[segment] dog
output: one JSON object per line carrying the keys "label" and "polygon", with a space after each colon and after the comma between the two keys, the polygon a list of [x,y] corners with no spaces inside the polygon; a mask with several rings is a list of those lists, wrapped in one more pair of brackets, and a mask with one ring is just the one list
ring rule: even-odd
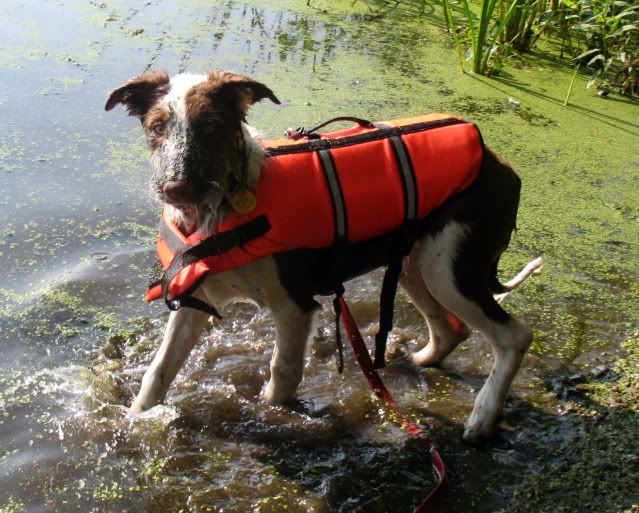
{"label": "dog", "polygon": [[[490,342],[494,355],[494,367],[477,396],[463,433],[464,441],[475,445],[492,437],[511,384],[533,337],[530,328],[506,312],[497,301],[541,267],[541,258],[531,261],[514,279],[502,286],[497,279],[497,263],[508,245],[515,226],[521,182],[510,166],[486,147],[476,178],[466,189],[454,195],[429,214],[403,263],[399,284],[425,319],[429,330],[429,343],[408,357],[419,367],[438,366],[470,333],[470,327],[477,330]],[[185,234],[211,234],[217,223],[232,211],[232,191],[256,189],[267,157],[254,130],[245,123],[249,106],[266,98],[277,104],[281,103],[269,87],[246,76],[216,69],[205,75],[181,74],[171,77],[164,71],[154,70],[132,79],[111,92],[104,108],[108,111],[120,104],[141,121],[148,142],[152,171],[151,188],[175,225]],[[190,295],[197,300],[218,306],[245,299],[271,310],[276,329],[276,341],[270,365],[270,379],[261,393],[266,403],[276,405],[293,399],[302,378],[306,344],[319,305],[313,297],[317,292],[307,278],[313,266],[320,265],[321,252],[313,249],[298,249],[266,256],[235,269],[208,276]],[[140,389],[129,410],[133,415],[163,402],[170,385],[204,329],[210,314],[197,309],[183,307],[171,313],[161,345],[143,378]],[[355,276],[385,264],[380,248],[383,242],[375,241],[345,249],[352,268],[349,276]]]}

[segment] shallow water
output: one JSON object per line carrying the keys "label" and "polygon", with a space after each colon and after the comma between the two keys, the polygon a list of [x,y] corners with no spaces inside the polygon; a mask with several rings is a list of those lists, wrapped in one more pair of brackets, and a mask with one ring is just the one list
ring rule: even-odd
{"label": "shallow water", "polygon": [[[436,511],[494,511],[508,506],[513,488],[532,468],[531,452],[574,433],[575,426],[557,415],[560,404],[548,385],[557,376],[615,360],[618,342],[639,324],[639,193],[635,184],[639,167],[637,105],[618,97],[601,100],[577,84],[570,109],[561,106],[570,75],[541,54],[532,56],[526,68],[510,67],[502,78],[491,80],[459,74],[456,57],[432,14],[407,7],[379,15],[360,2],[349,9],[330,4],[330,13],[301,2],[208,2],[184,0],[31,3],[9,0],[0,4],[0,187],[0,267],[4,270],[0,294],[0,512],[56,512],[287,511],[342,512],[411,511],[435,481],[426,455],[379,410],[347,349],[345,373],[335,372],[332,314],[327,301],[309,352],[297,402],[286,407],[266,407],[258,398],[266,379],[274,334],[268,315],[249,306],[228,307],[195,350],[171,390],[166,404],[132,421],[123,415],[160,338],[167,313],[158,305],[146,305],[142,299],[152,255],[157,210],[148,191],[144,141],[137,122],[118,111],[103,112],[107,90],[156,65],[172,72],[226,68],[252,75],[271,86],[284,105],[256,105],[249,121],[274,136],[287,126],[310,125],[338,114],[383,119],[439,110],[463,115],[480,123],[486,141],[512,161],[525,182],[519,226],[502,266],[505,278],[538,253],[546,257],[546,270],[515,294],[507,307],[535,327],[536,341],[516,381],[497,440],[479,451],[460,443],[461,427],[490,365],[489,347],[475,334],[447,360],[444,369],[415,370],[393,357],[382,376],[400,404],[433,434],[449,466],[450,478]],[[375,334],[380,271],[350,283],[347,298],[366,337]],[[400,294],[390,350],[419,348],[428,339],[421,318]]]}

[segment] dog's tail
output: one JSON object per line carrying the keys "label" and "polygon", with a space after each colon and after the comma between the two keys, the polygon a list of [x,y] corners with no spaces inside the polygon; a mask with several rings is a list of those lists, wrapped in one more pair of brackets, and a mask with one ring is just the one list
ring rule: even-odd
{"label": "dog's tail", "polygon": [[543,257],[537,257],[529,262],[516,276],[504,284],[500,283],[497,277],[497,261],[494,262],[491,271],[490,282],[491,291],[494,295],[495,300],[500,303],[515,289],[525,281],[529,276],[540,272],[543,266]]}

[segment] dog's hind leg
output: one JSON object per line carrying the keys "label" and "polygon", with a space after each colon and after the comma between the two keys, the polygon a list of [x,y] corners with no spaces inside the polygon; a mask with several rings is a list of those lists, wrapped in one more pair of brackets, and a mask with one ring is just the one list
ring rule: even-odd
{"label": "dog's hind leg", "polygon": [[[173,380],[199,338],[207,322],[209,315],[201,311],[189,308],[180,308],[179,310],[171,312],[163,340],[150,366],[147,370],[143,378],[140,390],[129,410],[130,414],[139,413],[148,409],[163,401]],[[201,288],[193,293],[194,298],[204,299]]]}
{"label": "dog's hind leg", "polygon": [[465,323],[481,332],[491,345],[495,359],[491,373],[477,396],[471,413],[465,427],[464,440],[474,444],[482,442],[492,436],[513,379],[532,340],[532,332],[528,327],[504,311],[494,299],[489,284],[490,269],[493,264],[488,257],[488,253],[482,249],[487,246],[481,230],[477,233],[456,222],[449,222],[439,233],[427,237],[427,242],[423,247],[419,265],[424,280],[432,296],[448,310],[452,312]]}
{"label": "dog's hind leg", "polygon": [[405,260],[403,272],[400,278],[400,284],[411,300],[414,305],[424,317],[427,323],[429,331],[429,341],[425,347],[411,355],[412,362],[422,367],[437,366],[464,340],[469,336],[470,332],[467,326],[454,315],[439,304],[432,296],[427,288],[419,268],[419,260],[422,242],[418,241],[413,247],[410,254]]}
{"label": "dog's hind leg", "polygon": [[282,294],[273,304],[272,300],[270,304],[276,327],[277,337],[270,365],[271,376],[263,392],[263,399],[270,404],[280,404],[293,398],[297,388],[302,379],[304,360],[307,343],[311,330],[316,308],[305,311],[286,294]]}

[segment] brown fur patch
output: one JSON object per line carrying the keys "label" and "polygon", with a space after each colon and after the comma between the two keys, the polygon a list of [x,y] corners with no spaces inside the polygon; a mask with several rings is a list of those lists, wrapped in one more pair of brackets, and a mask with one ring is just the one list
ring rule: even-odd
{"label": "brown fur patch", "polygon": [[195,86],[190,90],[186,97],[187,115],[191,126],[225,123],[225,129],[238,127],[240,122],[245,121],[247,111],[249,106],[266,97],[276,103],[280,103],[271,90],[263,84],[245,76],[221,70],[211,70],[206,81]]}
{"label": "brown fur patch", "polygon": [[170,88],[170,80],[168,74],[162,70],[154,70],[134,78],[128,81],[123,85],[113,91],[110,95],[105,106],[105,110],[109,111],[113,109],[117,104],[122,103],[125,107],[130,115],[142,118],[146,115],[149,110],[158,100],[169,92]]}
{"label": "brown fur patch", "polygon": [[[187,118],[189,123],[195,130],[207,127],[209,131],[218,126],[222,130],[239,127],[241,121],[245,120],[245,114],[240,107],[237,95],[234,91],[222,89],[224,82],[216,79],[211,79],[209,74],[209,79],[192,87],[185,97]],[[229,128],[229,123],[234,126]]]}

